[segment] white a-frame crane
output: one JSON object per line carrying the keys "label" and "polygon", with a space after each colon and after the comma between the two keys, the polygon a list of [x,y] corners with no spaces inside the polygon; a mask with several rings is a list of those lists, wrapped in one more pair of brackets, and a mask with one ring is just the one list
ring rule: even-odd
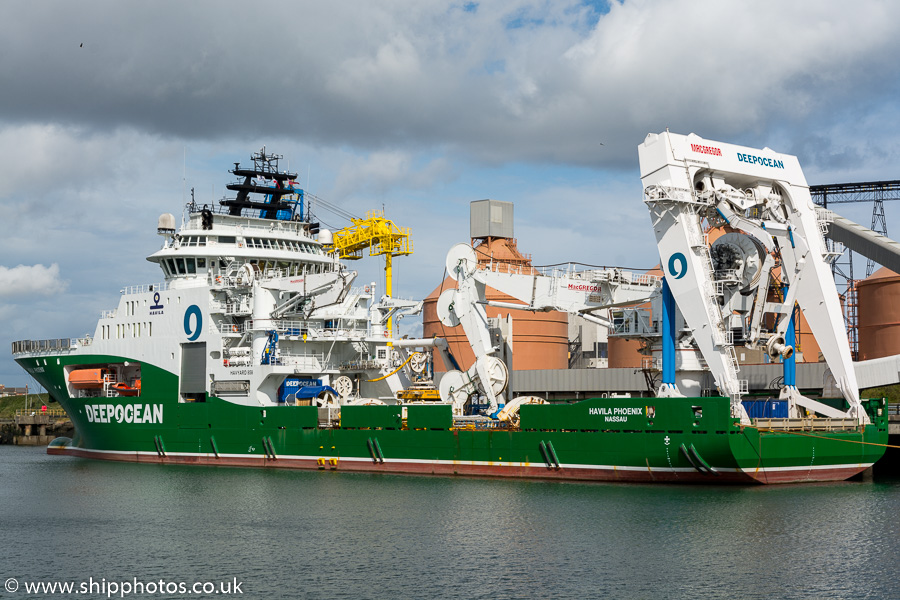
{"label": "white a-frame crane", "polygon": [[[781,395],[789,400],[792,411],[798,406],[829,416],[869,420],[860,406],[859,393],[839,301],[827,259],[832,258],[822,237],[828,216],[817,212],[797,158],[767,149],[759,150],[665,132],[649,135],[638,148],[645,202],[649,207],[666,281],[664,295],[670,294],[685,320],[722,393],[731,397],[733,414],[747,419],[740,402],[741,386],[737,374],[733,333],[737,330],[750,348],[764,343],[770,357],[790,359],[794,349],[789,340],[795,303],[799,305],[849,407],[846,413],[800,395],[792,381],[787,380]],[[730,240],[711,247],[707,244],[701,222],[705,219],[731,228]],[[781,278],[786,290],[780,301],[773,301],[768,292],[774,267],[781,267]],[[769,320],[778,319],[773,332],[763,331],[767,315]],[[663,347],[670,345],[671,329],[663,326]]]}

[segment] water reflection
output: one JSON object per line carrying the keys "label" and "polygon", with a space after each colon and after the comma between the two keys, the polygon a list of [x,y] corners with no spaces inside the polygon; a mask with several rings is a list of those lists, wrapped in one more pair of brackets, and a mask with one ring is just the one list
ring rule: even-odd
{"label": "water reflection", "polygon": [[900,542],[896,513],[900,510],[900,483],[850,483],[780,487],[708,487],[555,483],[121,464],[46,456],[42,450],[0,446],[0,527],[17,541],[0,547],[1,575],[36,579],[133,578],[203,581],[236,577],[244,582],[245,597],[373,598],[672,597],[895,597],[887,575],[894,570]]}

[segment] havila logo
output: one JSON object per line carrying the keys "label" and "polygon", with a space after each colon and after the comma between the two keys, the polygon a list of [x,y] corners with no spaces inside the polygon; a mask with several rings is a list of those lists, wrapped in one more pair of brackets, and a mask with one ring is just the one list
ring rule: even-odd
{"label": "havila logo", "polygon": [[164,306],[161,301],[161,296],[159,292],[155,292],[153,298],[153,304],[149,307],[151,315],[156,315],[163,314]]}
{"label": "havila logo", "polygon": [[127,404],[123,405],[100,404],[96,405],[84,405],[88,422],[97,423],[144,423],[161,424],[163,420],[163,404]]}

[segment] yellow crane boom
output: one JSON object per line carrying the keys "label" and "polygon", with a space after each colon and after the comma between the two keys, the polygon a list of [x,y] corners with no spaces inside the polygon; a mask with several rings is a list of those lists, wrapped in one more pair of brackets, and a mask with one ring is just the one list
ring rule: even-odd
{"label": "yellow crane boom", "polygon": [[[364,219],[351,218],[352,225],[333,233],[333,243],[325,246],[328,251],[338,251],[340,259],[357,260],[362,258],[364,250],[368,248],[370,256],[384,255],[386,260],[385,271],[385,294],[392,297],[392,257],[412,254],[413,246],[409,228],[401,228],[385,217],[383,211],[369,211]],[[387,326],[392,335],[392,320],[388,319]]]}

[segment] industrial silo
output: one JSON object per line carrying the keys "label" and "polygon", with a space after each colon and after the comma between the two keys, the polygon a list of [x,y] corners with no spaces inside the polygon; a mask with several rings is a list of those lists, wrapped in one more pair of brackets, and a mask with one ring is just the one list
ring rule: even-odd
{"label": "industrial silo", "polygon": [[[514,370],[563,369],[568,368],[568,315],[560,312],[536,312],[486,306],[487,317],[512,317],[513,365]],[[531,270],[531,258],[518,250],[512,227],[513,203],[493,200],[471,202],[471,237],[480,268],[490,268],[502,271],[509,270],[527,272]],[[463,370],[474,363],[474,355],[461,326],[450,328],[443,326],[437,315],[437,301],[442,291],[456,287],[456,282],[448,277],[424,300],[423,317],[423,337],[439,336],[447,339],[450,350]],[[486,299],[495,301],[517,303],[521,301],[487,286]],[[436,354],[435,371],[445,371],[452,367],[445,366]]]}
{"label": "industrial silo", "polygon": [[886,268],[881,268],[865,280],[857,282],[858,324],[859,360],[865,360],[900,354],[900,275]]}

